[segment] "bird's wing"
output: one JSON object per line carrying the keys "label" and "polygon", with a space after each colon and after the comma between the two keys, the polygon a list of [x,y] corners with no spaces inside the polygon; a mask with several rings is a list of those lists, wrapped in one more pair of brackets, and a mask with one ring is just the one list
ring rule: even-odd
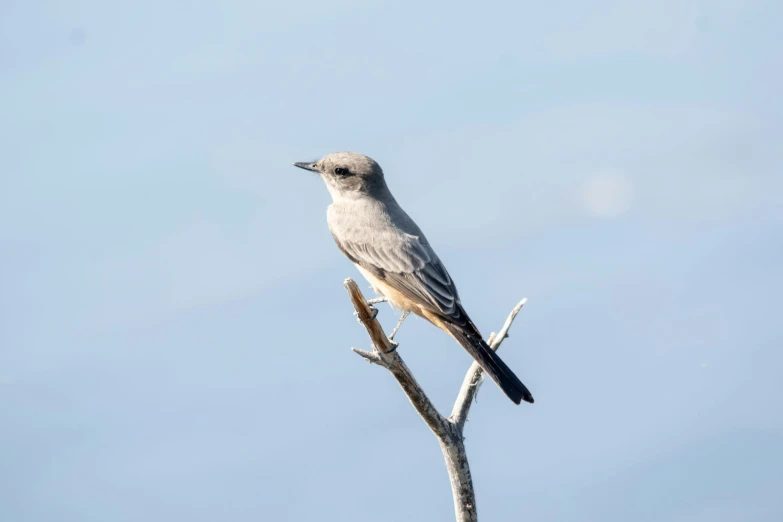
{"label": "bird's wing", "polygon": [[419,237],[396,230],[386,230],[372,237],[362,237],[357,233],[343,233],[338,236],[333,231],[333,236],[342,253],[355,263],[418,304],[454,323],[466,327],[470,322],[461,306],[456,287],[446,269],[426,241]]}

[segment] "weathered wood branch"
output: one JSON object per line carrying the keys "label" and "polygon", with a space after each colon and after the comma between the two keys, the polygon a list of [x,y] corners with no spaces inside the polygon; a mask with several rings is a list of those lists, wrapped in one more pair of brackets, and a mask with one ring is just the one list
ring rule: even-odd
{"label": "weathered wood branch", "polygon": [[[366,329],[374,347],[373,352],[352,348],[355,352],[367,360],[388,369],[395,378],[418,413],[424,420],[438,439],[446,464],[452,488],[457,522],[477,522],[477,515],[475,497],[470,470],[464,445],[463,429],[472,403],[483,380],[483,370],[474,362],[470,367],[458,395],[450,417],[445,419],[437,410],[415,379],[410,370],[396,351],[397,344],[388,339],[376,317],[378,312],[364,297],[355,282],[349,278],[344,283],[354,307],[359,320]],[[491,334],[488,343],[492,349],[497,350],[504,339],[514,319],[526,301],[524,298],[512,311],[498,335]]]}
{"label": "weathered wood branch", "polygon": [[353,350],[366,359],[387,368],[397,380],[411,403],[437,437],[445,437],[448,432],[447,421],[440,414],[420,386],[396,350],[396,346],[387,337],[376,317],[377,311],[369,306],[354,280],[347,279],[344,284],[349,294],[360,321],[365,327],[372,341],[374,348],[374,352],[368,352],[354,348]]}

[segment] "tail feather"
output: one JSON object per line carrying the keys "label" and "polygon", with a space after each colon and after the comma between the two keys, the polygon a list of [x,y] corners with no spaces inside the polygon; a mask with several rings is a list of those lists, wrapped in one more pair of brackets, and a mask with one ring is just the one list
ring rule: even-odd
{"label": "tail feather", "polygon": [[452,323],[444,323],[445,328],[460,344],[514,403],[519,404],[523,400],[529,403],[534,403],[533,396],[527,388],[517,377],[513,372],[487,344],[477,333],[466,332],[463,328]]}

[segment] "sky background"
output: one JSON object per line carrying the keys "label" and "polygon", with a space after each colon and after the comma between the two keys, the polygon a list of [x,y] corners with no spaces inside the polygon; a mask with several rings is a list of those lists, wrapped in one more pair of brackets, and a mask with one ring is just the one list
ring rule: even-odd
{"label": "sky background", "polygon": [[[783,362],[780,296],[783,292],[783,55],[780,1],[536,2],[152,2],[0,0],[0,522],[345,521],[453,520],[451,492],[437,443],[386,370],[366,364],[348,348],[369,346],[341,284],[360,275],[334,246],[324,221],[329,195],[318,177],[290,166],[338,150],[360,151],[378,160],[397,199],[419,223],[458,283],[464,305],[484,334],[497,329],[520,298],[529,298],[501,354],[536,396],[536,405],[513,406],[492,383],[485,383],[465,431],[482,521],[752,522],[783,520]],[[437,406],[448,412],[471,359],[450,338],[420,319],[408,319],[398,337],[401,353]],[[382,324],[393,327],[397,313],[380,305]]]}

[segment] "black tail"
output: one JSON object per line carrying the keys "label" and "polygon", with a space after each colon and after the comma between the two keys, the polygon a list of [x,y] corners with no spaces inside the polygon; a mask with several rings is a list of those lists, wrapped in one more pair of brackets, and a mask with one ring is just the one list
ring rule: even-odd
{"label": "black tail", "polygon": [[511,370],[477,333],[468,333],[461,327],[451,323],[445,323],[445,326],[449,331],[481,367],[514,403],[519,404],[523,400],[530,403],[534,402],[532,394]]}

